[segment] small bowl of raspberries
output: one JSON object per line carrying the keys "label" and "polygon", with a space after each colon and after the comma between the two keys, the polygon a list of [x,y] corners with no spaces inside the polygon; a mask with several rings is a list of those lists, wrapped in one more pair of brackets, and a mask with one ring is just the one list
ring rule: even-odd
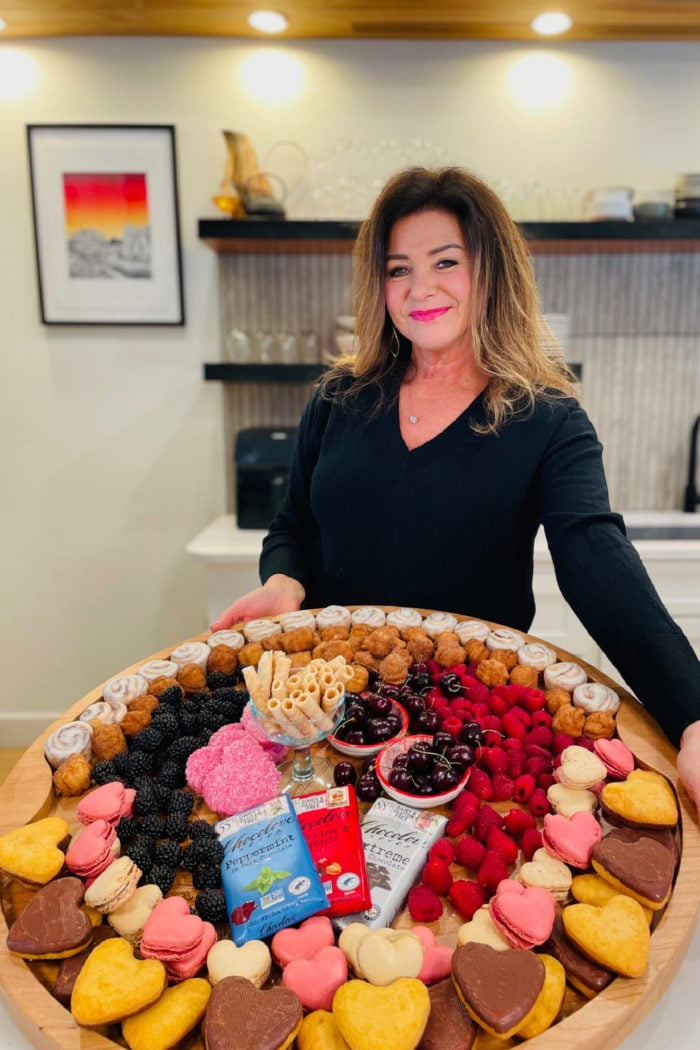
{"label": "small bowl of raspberries", "polygon": [[405,709],[400,703],[381,694],[372,692],[360,694],[346,693],[346,705],[342,719],[328,739],[332,746],[342,754],[363,759],[376,755],[390,742],[402,737],[408,729],[409,717]]}
{"label": "small bowl of raspberries", "polygon": [[383,790],[388,796],[399,802],[415,808],[433,808],[454,800],[467,785],[474,760],[474,751],[470,746],[457,742],[451,734],[443,731],[434,733],[405,736],[386,745],[379,753],[376,760],[376,774]]}

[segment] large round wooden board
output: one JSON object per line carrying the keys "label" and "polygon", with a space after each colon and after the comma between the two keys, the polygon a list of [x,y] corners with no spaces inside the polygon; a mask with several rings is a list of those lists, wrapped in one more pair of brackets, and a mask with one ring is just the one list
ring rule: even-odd
{"label": "large round wooden board", "polygon": [[[476,1050],[506,1050],[517,1045],[532,1050],[612,1050],[638,1026],[668,988],[685,955],[696,925],[698,906],[697,888],[700,871],[700,835],[694,807],[676,776],[675,764],[676,753],[656,724],[632,696],[598,670],[571,654],[557,649],[559,659],[574,661],[584,668],[591,680],[613,685],[623,700],[617,719],[618,734],[633,751],[640,766],[654,769],[666,776],[677,791],[681,816],[682,852],[672,897],[653,931],[649,964],[645,976],[634,980],[619,977],[601,994],[589,1002],[572,990],[567,990],[562,1020],[540,1036],[524,1044],[516,1039],[504,1042],[480,1032],[475,1045]],[[48,990],[55,975],[55,964],[29,964],[6,951],[7,929],[26,902],[31,892],[2,876],[0,920],[0,986],[5,1006],[30,1043],[41,1050],[110,1050],[127,1045],[120,1040],[118,1028],[107,1033],[80,1028]],[[58,725],[76,718],[88,705],[101,698],[104,683],[75,703],[40,735],[20,759],[0,789],[0,834],[46,815],[62,815],[74,831],[80,826],[75,815],[77,800],[57,798],[52,787],[52,772],[42,753],[45,740]],[[441,941],[454,944],[454,932],[462,921],[447,908],[433,930]],[[144,658],[121,673],[132,673],[148,660],[167,658],[175,645]],[[203,1050],[198,1034],[187,1042],[184,1050]],[[411,926],[407,913],[401,913],[393,925]],[[172,892],[187,892],[176,884]],[[529,634],[529,641],[543,641]]]}

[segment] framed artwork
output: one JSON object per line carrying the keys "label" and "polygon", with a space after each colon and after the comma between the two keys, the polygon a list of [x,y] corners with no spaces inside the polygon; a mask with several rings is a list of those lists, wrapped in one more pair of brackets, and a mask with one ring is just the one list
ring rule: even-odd
{"label": "framed artwork", "polygon": [[58,125],[36,124],[27,126],[31,186],[41,318],[46,325],[183,325],[184,313],[174,131],[172,125]]}

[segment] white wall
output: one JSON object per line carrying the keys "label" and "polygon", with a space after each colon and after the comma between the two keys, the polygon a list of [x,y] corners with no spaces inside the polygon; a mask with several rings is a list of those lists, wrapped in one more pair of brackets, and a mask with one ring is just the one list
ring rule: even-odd
{"label": "white wall", "polygon": [[[83,39],[19,43],[0,47],[0,228],[3,237],[0,258],[0,551],[2,671],[0,678],[0,733],[2,744],[24,746],[53,717],[102,680],[143,656],[205,628],[202,570],[183,553],[186,541],[225,506],[225,463],[220,388],[202,381],[202,362],[218,357],[217,259],[196,237],[196,218],[215,213],[210,198],[224,169],[223,127],[250,133],[260,157],[278,140],[293,138],[319,163],[341,139],[352,140],[363,178],[377,142],[395,139],[397,157],[409,156],[416,138],[441,146],[448,161],[467,165],[489,179],[536,180],[556,188],[626,184],[641,189],[672,186],[677,172],[700,171],[700,44],[552,46],[571,77],[567,96],[553,108],[530,112],[509,93],[508,76],[516,59],[537,49],[508,44],[420,42],[305,42],[279,47],[278,54],[295,58],[304,77],[299,95],[273,103],[253,100],[240,83],[245,63],[259,50],[250,43],[204,39]],[[171,123],[176,125],[187,325],[181,329],[46,327],[39,320],[25,133],[26,123]],[[23,93],[16,73],[7,87],[3,72],[18,52],[35,67],[36,84]],[[309,214],[314,208],[310,182],[291,200],[290,215]]]}

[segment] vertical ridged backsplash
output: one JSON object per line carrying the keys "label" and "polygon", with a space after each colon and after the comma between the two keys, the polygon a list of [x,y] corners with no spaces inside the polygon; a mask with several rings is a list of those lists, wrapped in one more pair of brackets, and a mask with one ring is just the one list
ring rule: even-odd
{"label": "vertical ridged backsplash", "polygon": [[[679,509],[686,480],[689,434],[693,418],[700,410],[700,253],[648,253],[631,251],[623,254],[536,255],[535,265],[544,311],[570,315],[567,357],[583,364],[582,400],[601,437],[612,502],[619,509]],[[222,360],[231,360],[229,333],[234,326],[253,332],[317,332],[320,351],[332,351],[336,314],[350,312],[351,257],[345,254],[234,254],[219,255]],[[224,384],[226,442],[231,451],[237,430],[255,425],[294,425],[311,391],[311,384]],[[230,505],[234,502],[229,469]]]}

